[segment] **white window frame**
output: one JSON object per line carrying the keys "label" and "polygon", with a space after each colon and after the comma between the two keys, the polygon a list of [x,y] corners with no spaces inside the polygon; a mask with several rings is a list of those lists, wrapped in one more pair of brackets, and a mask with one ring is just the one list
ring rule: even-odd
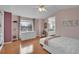
{"label": "white window frame", "polygon": [[[48,24],[49,22],[50,21],[55,21],[55,30],[53,31],[49,31],[49,27],[48,29],[48,35],[52,35],[56,34],[56,21],[55,16],[48,18]],[[47,25],[49,26],[49,24]],[[54,19],[55,20],[53,20],[53,19]]]}
{"label": "white window frame", "polygon": [[[33,20],[24,20],[24,19],[23,20],[21,18],[20,23],[21,21],[27,21],[32,23],[32,31],[22,31],[22,32],[34,32],[34,25],[33,25]],[[20,26],[20,31],[21,31],[21,26]],[[20,24],[21,25],[21,24]]]}

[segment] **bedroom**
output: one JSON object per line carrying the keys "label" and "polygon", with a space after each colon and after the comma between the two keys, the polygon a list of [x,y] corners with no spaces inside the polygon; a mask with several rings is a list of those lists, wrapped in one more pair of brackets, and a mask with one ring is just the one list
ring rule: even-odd
{"label": "bedroom", "polygon": [[[2,42],[1,54],[16,54],[23,53],[24,55],[24,53],[28,54],[26,53],[37,54],[47,54],[51,53],[60,54],[78,54],[79,52],[78,53],[78,48],[79,40],[78,42],[79,36],[79,6],[77,5],[2,5],[1,7],[0,5],[0,10],[4,12],[1,12],[4,17],[3,20],[4,18],[3,26],[4,32],[3,36],[4,40],[0,42]],[[42,10],[42,7],[44,11],[40,11],[40,7]],[[51,47],[53,46],[53,48],[49,48]]]}

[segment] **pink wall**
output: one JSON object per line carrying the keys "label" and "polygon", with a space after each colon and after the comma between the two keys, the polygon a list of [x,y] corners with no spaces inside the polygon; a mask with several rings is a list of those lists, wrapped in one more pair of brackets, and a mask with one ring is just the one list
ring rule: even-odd
{"label": "pink wall", "polygon": [[4,41],[7,42],[11,41],[11,15],[12,17],[11,13],[7,12],[4,12]]}
{"label": "pink wall", "polygon": [[62,24],[64,19],[71,20],[75,20],[73,21],[78,20],[79,20],[79,8],[70,8],[72,9],[68,9],[62,10],[55,14],[56,18],[56,32],[58,35],[70,37],[74,38],[78,38],[79,40],[79,24],[78,26],[64,27]]}

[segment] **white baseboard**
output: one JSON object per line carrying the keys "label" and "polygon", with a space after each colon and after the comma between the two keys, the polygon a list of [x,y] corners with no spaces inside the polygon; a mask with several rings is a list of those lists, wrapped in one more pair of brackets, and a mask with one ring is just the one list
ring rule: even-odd
{"label": "white baseboard", "polygon": [[4,42],[4,44],[8,44],[13,42],[12,41],[10,42]]}

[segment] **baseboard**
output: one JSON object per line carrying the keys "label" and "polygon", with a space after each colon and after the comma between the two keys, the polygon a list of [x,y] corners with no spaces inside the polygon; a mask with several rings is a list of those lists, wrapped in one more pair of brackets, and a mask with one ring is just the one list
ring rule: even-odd
{"label": "baseboard", "polygon": [[11,41],[9,42],[4,42],[4,44],[8,44],[13,42]]}

